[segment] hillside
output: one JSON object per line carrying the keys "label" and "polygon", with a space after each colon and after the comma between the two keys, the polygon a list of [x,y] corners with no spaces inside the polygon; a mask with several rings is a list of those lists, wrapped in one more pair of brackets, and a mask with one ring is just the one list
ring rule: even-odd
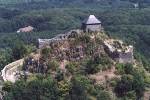
{"label": "hillside", "polygon": [[[149,0],[50,0],[42,2],[43,0],[33,2],[33,0],[26,0],[26,4],[23,0],[5,0],[1,0],[0,2],[6,3],[0,5],[0,69],[2,69],[2,76],[3,80],[0,81],[0,84],[3,86],[0,97],[4,96],[3,100],[137,100],[143,99],[145,100],[149,100],[150,96],[150,45],[150,4]],[[102,30],[99,32],[86,32],[82,30],[81,31],[82,21],[91,14],[95,14],[102,25]],[[26,31],[18,32],[17,31],[30,25],[35,29],[27,33]]]}
{"label": "hillside", "polygon": [[[63,34],[58,35],[50,40],[54,40],[48,44],[40,46],[40,49],[34,54],[32,54],[25,58],[24,64],[22,66],[18,66],[19,71],[15,72],[21,72],[20,74],[12,74],[17,75],[16,78],[21,80],[13,84],[8,82],[4,84],[3,90],[8,92],[4,99],[9,100],[15,98],[25,100],[28,98],[28,100],[37,100],[37,98],[40,100],[54,100],[52,99],[59,100],[59,99],[66,100],[66,99],[73,100],[88,100],[86,99],[95,100],[119,100],[119,98],[125,98],[133,100],[136,98],[141,98],[143,95],[146,88],[144,84],[146,84],[148,77],[144,69],[141,64],[134,59],[133,61],[129,60],[130,56],[124,56],[128,54],[128,46],[120,40],[116,40],[109,37],[107,35],[102,29],[101,32],[84,32],[81,30],[73,30]],[[122,54],[123,53],[124,57],[114,55],[121,50]],[[111,48],[117,49],[111,55]],[[20,95],[20,90],[23,95],[19,96],[16,95]],[[25,96],[27,92],[28,96]],[[26,74],[21,74],[22,72]],[[36,92],[34,95],[34,90]],[[124,84],[124,86],[121,85]]]}

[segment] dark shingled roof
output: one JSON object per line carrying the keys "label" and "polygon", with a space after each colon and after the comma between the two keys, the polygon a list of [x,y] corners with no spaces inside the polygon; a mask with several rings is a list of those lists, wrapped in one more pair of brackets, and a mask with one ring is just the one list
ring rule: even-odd
{"label": "dark shingled roof", "polygon": [[82,22],[85,24],[101,24],[101,20],[100,22],[94,15],[90,15],[87,19]]}

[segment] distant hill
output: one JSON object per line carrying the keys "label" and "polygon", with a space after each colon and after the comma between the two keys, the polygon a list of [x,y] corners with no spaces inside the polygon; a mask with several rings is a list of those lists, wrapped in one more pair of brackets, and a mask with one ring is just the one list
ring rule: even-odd
{"label": "distant hill", "polygon": [[134,1],[130,0],[0,0],[0,4],[12,4],[27,3],[31,3],[44,2],[52,4],[54,6],[59,5],[63,6],[61,5],[69,5],[67,4],[71,5],[69,4],[76,5],[91,4],[95,4],[103,6],[106,6],[111,5],[115,7],[122,6],[130,6],[134,4],[132,3],[143,3],[141,4],[145,6],[148,5],[150,2],[149,0],[144,0],[141,2],[140,2],[137,0],[132,0]]}
{"label": "distant hill", "polygon": [[47,0],[0,0],[0,4],[12,4],[25,3],[37,2],[44,1],[49,1]]}
{"label": "distant hill", "polygon": [[[72,5],[76,4],[80,4],[78,5],[83,4],[88,4],[95,3],[93,4],[97,3],[101,5],[106,5],[115,3],[113,4],[118,5],[118,3],[119,3],[123,1],[117,0],[107,0],[109,1],[105,0],[107,1],[103,0],[0,0],[0,4],[12,4],[27,3],[32,3],[41,2],[45,2],[45,1],[56,5],[61,4],[61,5],[66,4],[74,4]],[[124,0],[123,2],[124,3]]]}

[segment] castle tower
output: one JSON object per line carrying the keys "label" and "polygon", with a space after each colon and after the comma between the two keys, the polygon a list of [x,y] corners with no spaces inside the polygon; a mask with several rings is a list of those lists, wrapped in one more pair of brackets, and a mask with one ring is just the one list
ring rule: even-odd
{"label": "castle tower", "polygon": [[92,32],[90,31],[95,32],[99,31],[97,32],[101,31],[101,21],[98,20],[94,15],[90,15],[87,19],[82,22],[82,27],[81,27],[84,32]]}

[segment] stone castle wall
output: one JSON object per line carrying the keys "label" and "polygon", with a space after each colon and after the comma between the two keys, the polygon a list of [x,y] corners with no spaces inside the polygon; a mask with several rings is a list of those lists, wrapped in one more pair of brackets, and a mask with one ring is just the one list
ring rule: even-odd
{"label": "stone castle wall", "polygon": [[83,32],[80,30],[72,30],[64,34],[59,34],[53,38],[49,39],[38,39],[38,47],[41,48],[46,47],[51,45],[49,44],[56,42],[56,43],[59,42],[67,40],[71,38],[73,38],[77,35]]}

